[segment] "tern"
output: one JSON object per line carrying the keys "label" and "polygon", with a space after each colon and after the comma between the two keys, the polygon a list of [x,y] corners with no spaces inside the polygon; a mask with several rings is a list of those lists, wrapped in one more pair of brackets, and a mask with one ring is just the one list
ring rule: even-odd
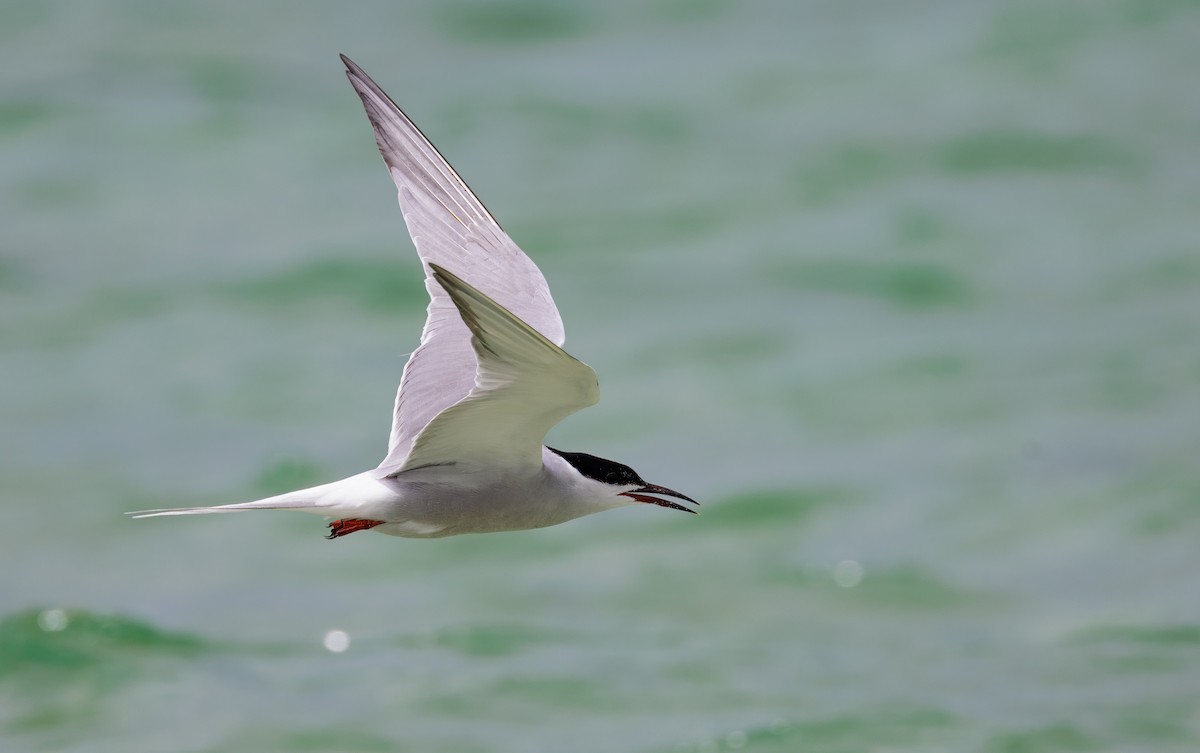
{"label": "tern", "polygon": [[338,481],[250,502],[214,506],[147,510],[128,514],[135,518],[264,510],[300,510],[330,517],[328,539],[364,530],[417,538],[541,528],[624,505],[644,503],[695,513],[668,497],[699,505],[687,495],[647,482],[629,466],[581,452],[566,452],[543,445],[546,433],[563,418],[598,402],[599,388],[594,369],[563,351],[564,327],[542,272],[505,232],[471,190],[405,114],[359,66],[343,55],[347,76],[365,107],[380,152],[397,189],[400,208],[423,266],[430,301],[420,343],[405,365],[395,402],[387,455],[376,468]]}

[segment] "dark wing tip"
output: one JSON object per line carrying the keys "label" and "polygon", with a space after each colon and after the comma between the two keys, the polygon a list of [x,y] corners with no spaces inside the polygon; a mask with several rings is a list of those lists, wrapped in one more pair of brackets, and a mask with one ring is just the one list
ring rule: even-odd
{"label": "dark wing tip", "polygon": [[447,293],[475,338],[482,341],[484,334],[479,325],[478,316],[471,306],[471,298],[481,298],[488,300],[485,296],[460,278],[439,265],[430,261],[428,264],[434,279]]}
{"label": "dark wing tip", "polygon": [[427,263],[435,280],[455,299],[477,298],[489,301],[499,307],[497,304],[480,291],[472,286],[460,277],[434,262]]}
{"label": "dark wing tip", "polygon": [[445,288],[447,282],[462,282],[461,279],[441,266],[432,262],[427,263],[435,279]]}
{"label": "dark wing tip", "polygon": [[[387,102],[391,102],[391,100],[363,69],[347,56],[339,53],[339,56],[346,68],[346,75],[361,97],[365,97],[364,90],[372,92]],[[364,105],[368,102],[364,99]]]}

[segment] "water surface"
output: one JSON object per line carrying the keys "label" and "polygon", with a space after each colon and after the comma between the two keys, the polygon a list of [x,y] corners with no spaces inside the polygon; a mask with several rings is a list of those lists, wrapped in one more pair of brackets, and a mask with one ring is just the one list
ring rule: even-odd
{"label": "water surface", "polygon": [[[1200,10],[1188,2],[991,3],[306,3],[9,2],[0,12],[0,415],[8,439],[0,456],[0,748],[17,751],[822,751],[1195,751],[1200,745],[1200,348],[1200,184],[1194,156],[1200,143]],[[554,446],[612,457],[705,502],[700,517],[631,508],[540,531],[417,542],[365,534],[327,543],[320,518],[296,514],[129,521],[123,510],[246,500],[359,471],[382,457],[395,382],[418,335],[426,300],[390,184],[335,53],[350,53],[409,111],[546,273],[564,316],[570,351],[600,372],[605,399],[554,430]]]}

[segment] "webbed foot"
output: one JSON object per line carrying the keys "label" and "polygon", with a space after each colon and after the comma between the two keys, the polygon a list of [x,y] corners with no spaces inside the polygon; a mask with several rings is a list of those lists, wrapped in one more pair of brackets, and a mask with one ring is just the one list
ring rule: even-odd
{"label": "webbed foot", "polygon": [[340,537],[359,531],[368,530],[384,523],[385,521],[362,519],[339,519],[329,523],[330,532],[326,538],[333,539]]}

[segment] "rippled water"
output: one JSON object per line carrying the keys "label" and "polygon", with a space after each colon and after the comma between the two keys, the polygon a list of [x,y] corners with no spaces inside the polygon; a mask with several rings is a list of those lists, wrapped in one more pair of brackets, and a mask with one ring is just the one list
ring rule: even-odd
{"label": "rippled water", "polygon": [[[800,3],[533,3],[8,3],[0,11],[0,414],[7,439],[0,457],[0,749],[18,751],[983,751],[987,753],[1200,750],[1200,338],[1199,9],[1188,1]],[[383,455],[393,389],[424,318],[418,267],[360,107],[335,54],[350,53],[410,112],[546,273],[565,317],[571,351],[600,372],[605,399],[554,430],[554,445],[614,457],[705,502],[700,517],[631,508],[540,531],[417,542],[364,534],[328,543],[320,519],[300,514],[129,521],[122,510],[245,500],[362,470]]]}

